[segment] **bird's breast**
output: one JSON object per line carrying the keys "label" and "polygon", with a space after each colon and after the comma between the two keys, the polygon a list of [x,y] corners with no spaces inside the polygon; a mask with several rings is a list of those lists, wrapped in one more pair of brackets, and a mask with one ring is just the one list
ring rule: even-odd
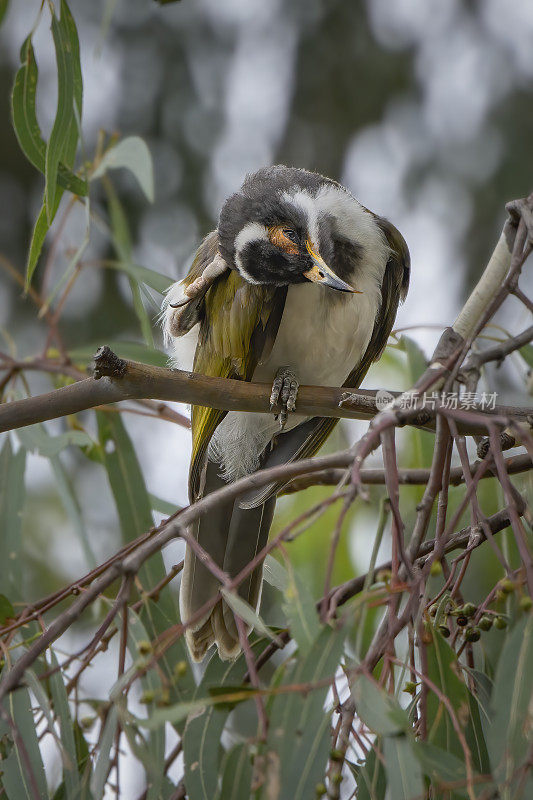
{"label": "bird's breast", "polygon": [[272,350],[264,362],[260,362],[252,378],[259,382],[271,382],[280,366],[290,366],[301,384],[341,386],[360,361],[370,340],[378,307],[378,294],[376,287],[370,286],[360,294],[341,294],[329,289],[312,284],[303,284],[289,287],[282,318]]}

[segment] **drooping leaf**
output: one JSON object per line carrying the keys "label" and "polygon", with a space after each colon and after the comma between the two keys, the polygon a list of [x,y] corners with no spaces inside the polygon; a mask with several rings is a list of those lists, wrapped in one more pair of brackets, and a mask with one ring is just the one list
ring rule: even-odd
{"label": "drooping leaf", "polygon": [[[12,728],[0,717],[0,738],[7,742],[7,756],[1,761],[2,779],[2,786],[9,800],[34,800],[35,796],[33,786],[35,786],[40,798],[48,798],[46,778],[33,715],[31,708],[30,696],[27,689],[22,688],[10,693],[3,702],[3,706],[14,722],[18,733],[19,739],[15,738]],[[24,753],[19,743],[20,739],[24,743]]]}
{"label": "drooping leaf", "polygon": [[377,755],[378,748],[381,752],[383,746],[381,737],[377,737],[368,753],[367,757],[363,765],[360,767],[357,779],[357,796],[358,800],[384,800],[387,786],[387,781],[384,767],[382,761]]}
{"label": "drooping leaf", "polygon": [[53,11],[51,25],[57,64],[57,106],[55,119],[46,148],[45,165],[45,200],[48,223],[50,225],[57,208],[55,201],[59,163],[62,159],[69,167],[73,161],[79,136],[78,125],[82,112],[82,85],[78,34],[66,0],[61,0],[60,19]]}
{"label": "drooping leaf", "polygon": [[357,678],[352,687],[352,694],[355,702],[357,714],[362,721],[375,733],[382,736],[395,736],[410,731],[410,724],[407,714],[395,698],[386,692],[371,679],[362,673]]}
{"label": "drooping leaf", "polygon": [[2,534],[0,538],[0,587],[14,600],[21,599],[22,582],[21,555],[21,536],[22,520],[21,516],[25,497],[25,484],[24,479],[26,460],[26,454],[24,449],[20,447],[16,455],[13,451],[9,437],[7,437],[0,453],[0,519],[2,523]]}
{"label": "drooping leaf", "polygon": [[[45,169],[46,144],[42,136],[35,112],[38,71],[30,35],[23,43],[20,54],[21,66],[16,76],[12,96],[12,107],[13,125],[20,147],[28,159],[44,175]],[[61,186],[78,195],[83,196],[87,194],[87,183],[70,171],[63,162],[58,167],[58,182]]]}
{"label": "drooping leaf", "polygon": [[[229,707],[223,709],[219,703],[205,705],[190,715],[185,729],[183,741],[186,786],[191,796],[203,800],[210,800],[215,796],[222,755],[221,744],[221,736],[228,717]],[[222,662],[217,655],[213,655],[208,663],[203,677],[196,694],[197,698],[205,697],[215,689],[231,694],[237,694],[237,686],[242,680],[246,671],[246,664],[243,654],[233,663]],[[252,644],[252,652],[256,655],[265,643],[257,642]]]}
{"label": "drooping leaf", "polygon": [[9,2],[9,0],[0,0],[0,26],[2,23],[8,8]]}
{"label": "drooping leaf", "polygon": [[88,564],[93,569],[96,565],[96,559],[92,546],[83,518],[78,498],[71,483],[70,479],[60,459],[59,454],[62,450],[69,446],[87,447],[92,445],[92,439],[83,431],[73,429],[55,436],[50,436],[43,424],[36,424],[17,430],[17,435],[24,448],[29,452],[36,453],[49,459],[55,478],[55,485],[60,496],[64,508],[73,526]]}
{"label": "drooping leaf", "polygon": [[[146,533],[153,525],[152,506],[135,450],[120,415],[96,412],[102,455],[116,507],[124,541],[130,541]],[[170,587],[166,587],[159,592],[158,600],[148,600],[143,603],[139,616],[151,639],[177,623],[179,616]],[[159,663],[170,681],[170,702],[183,701],[190,698],[195,685],[190,669],[178,683],[173,679],[173,670],[176,663],[183,661],[187,664],[188,658],[184,642],[181,637],[161,656]],[[158,584],[164,577],[166,572],[161,554],[156,552],[143,566],[138,576],[142,586],[148,589]]]}
{"label": "drooping leaf", "polygon": [[418,800],[424,796],[424,783],[420,765],[413,753],[413,743],[407,734],[396,736],[385,736],[383,742],[383,752],[385,763],[385,770],[387,778],[387,800]]}
{"label": "drooping leaf", "polygon": [[[339,665],[344,645],[345,630],[332,630],[326,625],[304,655],[300,651],[294,662],[283,672],[282,685],[292,685],[312,687],[305,694],[296,690],[275,695],[271,706],[268,737],[265,749],[269,764],[269,777],[279,788],[279,800],[305,800],[314,796],[316,784],[322,779],[330,748],[330,715],[323,708],[329,686],[321,684],[328,678],[332,679]],[[268,798],[268,790],[264,785],[260,794],[261,798]]]}
{"label": "drooping leaf", "polygon": [[527,759],[530,746],[527,730],[531,731],[533,694],[533,617],[529,615],[508,634],[498,662],[491,701],[492,717],[487,736],[487,741],[493,775],[500,787],[502,797],[527,798],[528,794],[516,793],[520,781],[519,768]]}
{"label": "drooping leaf", "polygon": [[173,283],[174,279],[143,266],[124,260],[120,261],[107,261],[105,266],[124,272],[138,282],[143,283],[163,295]]}
{"label": "drooping leaf", "polygon": [[518,351],[523,358],[530,367],[533,368],[533,345],[527,344],[522,347]]}
{"label": "drooping leaf", "polygon": [[314,599],[309,590],[296,570],[290,565],[288,571],[289,581],[285,591],[285,601],[283,606],[292,635],[302,653],[307,653],[313,645],[320,633],[320,625]]}
{"label": "drooping leaf", "polygon": [[73,429],[54,436],[48,434],[45,427],[41,424],[37,424],[17,429],[17,436],[27,451],[52,459],[68,446],[87,446],[92,444],[91,438],[83,431]]}
{"label": "drooping leaf", "polygon": [[[469,714],[469,695],[468,690],[461,676],[460,670],[455,652],[440,634],[431,628],[432,642],[427,645],[428,676],[441,692],[443,696],[447,697],[462,728],[465,729]],[[456,733],[448,711],[443,702],[433,691],[429,691],[427,697],[427,719],[428,741],[434,745],[455,755],[460,758],[464,758],[464,753]]]}
{"label": "drooping leaf", "polygon": [[4,594],[0,594],[0,624],[4,624],[8,618],[15,618],[15,612],[12,604],[10,600]]}
{"label": "drooping leaf", "polygon": [[54,671],[48,680],[55,713],[60,725],[60,732],[62,745],[67,756],[63,763],[63,780],[65,787],[66,797],[77,797],[81,791],[80,775],[78,761],[78,754],[72,718],[70,712],[68,698],[63,678],[62,672],[57,669],[58,663],[54,652],[50,649],[50,666]]}
{"label": "drooping leaf", "polygon": [[227,800],[229,797],[232,800],[249,800],[251,795],[252,765],[249,751],[246,744],[240,744],[235,746],[225,754],[221,768],[222,780],[220,792],[217,796],[218,800]]}
{"label": "drooping leaf", "polygon": [[264,579],[271,585],[283,593],[286,592],[289,582],[289,577],[287,571],[280,562],[271,555],[267,555],[264,564]]}
{"label": "drooping leaf", "polygon": [[[128,738],[131,749],[145,768],[147,789],[147,800],[156,800],[160,797],[164,778],[164,768],[165,746],[166,739],[164,726],[149,731],[147,740],[140,736],[133,736],[127,721],[123,726]],[[133,661],[137,660],[144,644],[149,641],[149,635],[139,616],[130,608],[128,612],[128,635],[127,646]],[[163,687],[158,668],[151,668],[141,677],[141,684],[144,692],[150,692],[156,697]]]}
{"label": "drooping leaf", "polygon": [[118,719],[116,706],[112,705],[109,710],[107,716],[99,743],[98,754],[90,784],[93,800],[101,800],[104,796],[110,764],[113,756],[112,748],[117,728]]}
{"label": "drooping leaf", "polygon": [[[466,786],[466,771],[464,761],[450,753],[420,739],[413,748],[413,752],[420,764],[423,772],[433,782],[435,792],[441,792],[444,796],[450,797],[451,795],[444,795],[444,791],[440,785],[443,783],[455,785],[452,797],[468,797]],[[457,785],[464,781],[464,789]]]}
{"label": "drooping leaf", "polygon": [[152,331],[151,320],[144,307],[139,281],[132,272],[132,245],[129,227],[123,207],[110,181],[106,179],[104,183],[108,200],[113,245],[120,260],[119,267],[128,274],[135,313],[139,321],[144,339],[147,345],[153,348],[154,344]]}
{"label": "drooping leaf", "polygon": [[132,172],[149,202],[154,202],[154,187],[153,166],[150,152],[144,140],[137,136],[130,136],[122,140],[108,149],[91,177],[92,181],[102,176],[110,169],[125,168]]}
{"label": "drooping leaf", "polygon": [[250,605],[234,592],[221,588],[221,593],[230,607],[250,628],[255,629],[258,634],[265,636],[275,642],[281,644],[280,640],[275,635],[268,627],[256,611]]}

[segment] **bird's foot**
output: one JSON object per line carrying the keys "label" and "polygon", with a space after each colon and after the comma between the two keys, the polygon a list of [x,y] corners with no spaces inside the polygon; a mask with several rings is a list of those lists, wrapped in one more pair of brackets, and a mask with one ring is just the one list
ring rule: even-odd
{"label": "bird's foot", "polygon": [[299,383],[290,367],[281,367],[277,372],[276,376],[273,383],[270,399],[270,405],[271,409],[278,403],[281,407],[280,413],[276,417],[279,421],[281,430],[283,430],[287,421],[289,412],[293,412],[295,409]]}

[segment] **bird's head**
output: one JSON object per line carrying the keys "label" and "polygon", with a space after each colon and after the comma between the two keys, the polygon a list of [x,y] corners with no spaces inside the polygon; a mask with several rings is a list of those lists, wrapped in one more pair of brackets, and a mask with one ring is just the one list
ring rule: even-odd
{"label": "bird's head", "polygon": [[[302,283],[309,281],[343,292],[357,291],[334,270],[329,262],[333,256],[336,231],[334,214],[335,196],[355,202],[341,187],[317,174],[294,168],[279,166],[262,169],[247,177],[240,192],[230,196],[222,208],[218,228],[220,252],[227,263],[232,264],[248,282],[278,286]],[[328,195],[331,207],[324,200]]]}

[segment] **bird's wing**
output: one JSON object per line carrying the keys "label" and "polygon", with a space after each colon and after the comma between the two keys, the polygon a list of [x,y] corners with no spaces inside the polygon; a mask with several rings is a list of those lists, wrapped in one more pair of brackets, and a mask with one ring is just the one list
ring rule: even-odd
{"label": "bird's wing", "polygon": [[[399,302],[404,299],[408,289],[410,273],[410,258],[407,246],[399,231],[385,219],[376,217],[376,221],[383,231],[391,249],[382,284],[382,298],[370,342],[361,360],[352,371],[343,385],[354,389],[359,387],[372,363],[379,359],[385,347],[394,323]],[[284,434],[279,436],[276,444],[262,465],[266,468],[272,466],[314,456],[325,442],[339,421],[338,419],[316,417]],[[264,503],[267,499],[275,494],[283,494],[284,483],[276,483],[242,497],[240,503],[243,508],[251,508]]]}
{"label": "bird's wing", "polygon": [[[217,278],[205,295],[199,309],[200,331],[194,360],[193,371],[204,375],[250,381],[261,355],[271,347],[275,338],[283,312],[286,294],[286,287],[276,289],[249,283],[242,279],[236,270],[230,269]],[[200,406],[192,406],[192,434],[193,442],[189,481],[189,490],[191,501],[200,496],[201,480],[207,450],[211,437],[227,412]],[[185,281],[190,284],[202,270],[200,266],[206,262],[204,256],[199,252]]]}

